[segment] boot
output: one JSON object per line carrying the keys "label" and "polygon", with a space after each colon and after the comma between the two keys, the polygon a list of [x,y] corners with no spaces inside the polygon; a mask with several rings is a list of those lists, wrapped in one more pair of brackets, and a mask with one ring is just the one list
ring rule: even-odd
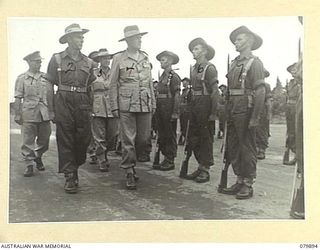
{"label": "boot", "polygon": [[261,149],[259,149],[257,155],[257,159],[261,160],[265,159],[265,150]]}
{"label": "boot", "polygon": [[36,157],[38,158],[34,158],[36,159],[34,160],[36,164],[36,168],[40,171],[44,171],[45,169],[44,165],[41,158],[40,157]]}
{"label": "boot", "polygon": [[133,173],[128,173],[126,177],[126,188],[129,190],[136,190],[136,184],[135,180],[134,175]]}
{"label": "boot", "polygon": [[77,185],[76,183],[77,181],[75,173],[68,173],[66,174],[65,175],[66,180],[65,184],[64,189],[66,193],[68,193],[72,194],[77,193],[78,189],[77,191]]}
{"label": "boot", "polygon": [[241,188],[237,194],[236,195],[236,199],[248,199],[252,197],[253,195],[253,189],[252,187],[245,184],[243,184]]}
{"label": "boot", "polygon": [[172,160],[170,160],[166,158],[160,165],[160,166],[159,170],[164,171],[169,171],[174,169],[175,167],[174,161]]}
{"label": "boot", "polygon": [[228,188],[223,188],[221,191],[221,193],[231,195],[235,195],[239,192],[242,187],[243,183],[236,183],[234,184]]}
{"label": "boot", "polygon": [[210,180],[210,176],[208,171],[204,170],[199,170],[201,171],[199,175],[194,179],[195,182],[200,183],[204,183],[209,181]]}
{"label": "boot", "polygon": [[107,159],[105,161],[99,162],[99,170],[102,172],[108,172],[109,170],[110,165]]}
{"label": "boot", "polygon": [[98,159],[96,155],[92,155],[90,156],[91,160],[90,163],[91,165],[95,165],[98,164]]}
{"label": "boot", "polygon": [[188,180],[193,180],[198,176],[199,176],[201,172],[202,171],[198,169],[196,170],[192,173],[185,176],[184,178]]}
{"label": "boot", "polygon": [[34,175],[33,172],[33,165],[28,165],[25,169],[24,173],[24,177],[30,177]]}

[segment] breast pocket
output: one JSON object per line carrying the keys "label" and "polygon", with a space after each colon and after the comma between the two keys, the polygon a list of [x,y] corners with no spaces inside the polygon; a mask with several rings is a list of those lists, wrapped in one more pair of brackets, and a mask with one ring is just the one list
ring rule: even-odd
{"label": "breast pocket", "polygon": [[136,65],[133,63],[130,64],[130,62],[122,62],[124,63],[120,63],[120,69],[119,67],[120,73],[120,78],[125,82],[129,82],[134,81],[137,74],[137,72]]}

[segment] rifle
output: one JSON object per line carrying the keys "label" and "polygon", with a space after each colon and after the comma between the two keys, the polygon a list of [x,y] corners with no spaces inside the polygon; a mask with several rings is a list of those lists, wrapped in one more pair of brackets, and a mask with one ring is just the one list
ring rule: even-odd
{"label": "rifle", "polygon": [[[226,188],[227,186],[228,173],[228,169],[230,165],[230,162],[227,155],[228,154],[227,149],[227,121],[226,119],[224,126],[224,134],[223,143],[221,148],[221,152],[223,155],[223,163],[224,163],[221,174],[220,183],[218,187],[218,192],[221,193],[223,188]],[[229,73],[230,65],[230,58],[228,53],[227,64],[227,68]],[[227,93],[226,98],[228,102],[229,94],[229,89],[227,85]]]}
{"label": "rifle", "polygon": [[[187,176],[188,170],[188,166],[189,160],[192,154],[192,151],[188,142],[189,133],[190,125],[190,109],[189,111],[186,133],[185,137],[184,146],[185,146],[184,150],[185,158],[182,163],[181,165],[179,177],[181,178],[185,178]],[[191,79],[192,67],[190,64],[190,82],[188,86],[187,101],[188,106],[189,104],[189,109],[192,96],[192,90]]]}
{"label": "rifle", "polygon": [[153,169],[159,169],[160,165],[160,148],[159,143],[160,145],[159,138],[159,134],[157,131],[156,142],[156,147],[154,157],[153,164],[152,168],[153,166]]}

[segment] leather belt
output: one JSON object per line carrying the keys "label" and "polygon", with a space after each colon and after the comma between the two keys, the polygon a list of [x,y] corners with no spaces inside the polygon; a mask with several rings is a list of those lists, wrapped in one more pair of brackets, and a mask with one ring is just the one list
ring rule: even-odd
{"label": "leather belt", "polygon": [[62,91],[75,92],[81,93],[85,93],[87,92],[87,88],[85,87],[81,87],[68,85],[64,85],[61,84],[58,86],[58,90]]}

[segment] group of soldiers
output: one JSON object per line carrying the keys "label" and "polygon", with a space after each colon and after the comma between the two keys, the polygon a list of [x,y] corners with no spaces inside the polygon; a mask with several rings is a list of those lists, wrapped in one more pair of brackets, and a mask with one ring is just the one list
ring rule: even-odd
{"label": "group of soldiers", "polygon": [[[152,67],[147,53],[141,50],[141,39],[148,32],[141,32],[136,25],[124,27],[124,36],[119,42],[125,41],[127,45],[126,50],[111,54],[106,48],[91,52],[88,57],[81,53],[85,33],[89,30],[81,28],[78,24],[70,24],[58,41],[69,46],[62,52],[53,54],[48,66],[47,74],[40,72],[42,58],[38,51],[30,54],[23,59],[28,62],[29,70],[17,78],[15,92],[16,122],[22,125],[23,137],[22,153],[24,157],[26,169],[23,176],[32,176],[34,163],[39,171],[45,170],[41,155],[48,149],[51,130],[50,120],[56,124],[56,138],[58,150],[59,173],[63,173],[65,177],[64,190],[68,193],[77,193],[79,184],[78,169],[85,161],[89,143],[93,145],[99,169],[103,172],[109,171],[108,151],[116,145],[121,145],[122,160],[119,166],[125,170],[126,186],[128,190],[136,189],[139,178],[136,169],[137,161],[150,161],[152,117],[155,121],[157,133],[157,144],[164,158],[161,163],[153,164],[154,170],[167,171],[175,169],[175,159],[177,155],[177,144],[185,144],[191,154],[193,153],[198,165],[197,169],[183,178],[204,184],[210,180],[209,168],[214,165],[213,152],[213,135],[216,119],[220,119],[218,138],[225,138],[226,155],[238,180],[230,187],[223,188],[222,193],[232,195],[239,199],[247,199],[253,196],[253,186],[256,176],[257,158],[264,159],[267,145],[264,139],[269,137],[269,128],[262,119],[270,120],[270,86],[264,81],[268,74],[259,58],[253,55],[252,51],[260,48],[263,42],[261,37],[243,25],[231,32],[230,39],[239,55],[231,62],[226,76],[228,84],[218,87],[218,75],[216,67],[210,62],[215,57],[215,50],[203,38],[195,38],[189,44],[188,48],[196,63],[190,68],[190,78],[181,79],[172,67],[179,62],[179,56],[172,51],[163,51],[156,56],[163,70],[155,89],[151,72]],[[180,118],[181,134],[177,139],[177,122]],[[261,131],[261,138],[256,144],[256,131]],[[180,92],[181,81],[183,88]]]}

